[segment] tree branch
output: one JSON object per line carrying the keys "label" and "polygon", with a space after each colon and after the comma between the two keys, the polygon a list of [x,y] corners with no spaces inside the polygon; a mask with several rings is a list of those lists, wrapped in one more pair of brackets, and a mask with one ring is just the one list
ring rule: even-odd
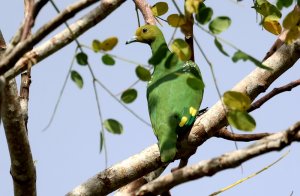
{"label": "tree branch", "polygon": [[40,11],[49,1],[50,0],[39,0],[35,3],[34,8],[34,9],[32,17],[35,22],[35,20]]}
{"label": "tree branch", "polygon": [[18,94],[17,87],[15,79],[10,79],[12,80],[7,81],[7,85],[5,86],[3,94],[4,100],[1,109],[1,115],[3,122],[10,155],[11,161],[11,174],[13,179],[14,189],[14,195],[17,196],[36,196],[36,173],[35,168],[27,135],[26,128],[24,121],[23,116],[20,105]]}
{"label": "tree branch", "polygon": [[[31,81],[31,65],[29,64],[27,68],[27,71],[21,74],[20,96],[20,104],[23,117],[25,123],[26,129],[27,135],[28,133],[27,125],[28,121],[28,108],[29,96],[29,92]],[[25,10],[24,11],[24,15],[25,19],[22,32],[21,41],[24,41],[31,33],[31,28],[33,27],[34,21],[33,15],[34,9],[34,0],[24,0],[24,6]]]}
{"label": "tree branch", "polygon": [[250,112],[261,107],[261,105],[262,105],[270,99],[279,94],[283,92],[290,91],[294,88],[300,85],[300,79],[293,81],[283,86],[276,88],[275,88],[267,94],[263,96],[263,97],[251,104],[251,106],[248,110],[248,112]]}
{"label": "tree branch", "polygon": [[96,175],[67,194],[67,196],[78,196],[85,195],[83,196],[101,195],[105,195],[138,178],[143,176],[148,173],[162,166],[162,164],[160,160],[158,147],[156,144],[147,148],[142,152],[127,159],[103,171]]}
{"label": "tree branch", "polygon": [[147,24],[155,25],[156,24],[155,19],[151,10],[151,6],[146,2],[148,1],[142,0],[134,0],[135,3],[137,7],[141,12],[146,23]]}
{"label": "tree branch", "polygon": [[[55,29],[62,24],[67,20],[71,18],[77,13],[92,4],[100,0],[82,0],[80,1],[75,3],[69,6],[52,20],[37,30],[37,32],[15,46],[15,47],[11,48],[5,52],[4,56],[5,56],[0,63],[0,72],[1,76],[3,74],[15,65],[15,64],[27,51],[31,50],[32,47],[39,42]],[[31,57],[33,56],[28,56]]]}
{"label": "tree branch", "polygon": [[[0,100],[1,117],[3,122],[10,155],[11,161],[11,170],[10,172],[13,179],[14,189],[14,196],[21,196],[25,195],[32,196],[36,196],[36,172],[27,135],[27,129],[24,121],[22,109],[20,104],[20,100],[18,95],[17,86],[15,79],[10,80],[5,82],[4,76],[1,76],[0,81]],[[5,47],[5,42],[1,34],[1,41]],[[0,60],[2,57],[2,52],[0,52]]]}
{"label": "tree branch", "polygon": [[236,141],[247,142],[262,139],[264,137],[271,135],[270,133],[265,133],[247,134],[239,134],[233,133],[226,128],[225,127],[217,131],[216,132],[214,136],[215,137],[221,138],[229,140]]}
{"label": "tree branch", "polygon": [[[155,145],[142,152],[141,154],[134,156],[137,161],[138,156],[141,163],[133,162],[132,157],[102,172],[91,178],[86,182],[76,188],[67,195],[71,196],[77,196],[84,193],[86,195],[93,195],[101,193],[109,193],[130,182],[141,177],[146,173],[154,170],[161,166],[159,154],[157,146]],[[247,94],[252,100],[267,89],[273,81],[291,67],[292,67],[299,58],[300,54],[300,40],[298,40],[290,45],[282,45],[279,50],[278,50],[263,63],[272,69],[272,71],[265,70],[260,68],[257,68],[236,85],[232,90]],[[205,142],[208,138],[213,136],[216,132],[218,130],[226,125],[226,115],[221,101],[219,101],[200,117],[196,121],[191,131],[180,142],[180,146],[183,148],[178,149],[177,159],[190,156],[191,154],[195,152],[196,146],[198,146]],[[112,175],[111,171],[117,171],[120,167],[123,174],[121,180],[119,175]],[[114,184],[106,183],[112,181],[114,182]],[[142,157],[146,157],[148,158],[143,160]],[[139,165],[138,169],[135,165]],[[106,179],[102,177],[106,175]],[[104,183],[106,187],[102,187]],[[109,181],[106,180],[109,176]]]}
{"label": "tree branch", "polygon": [[118,7],[126,0],[102,0],[100,6],[98,6],[92,10],[80,19],[74,23],[70,25],[72,32],[70,32],[68,28],[57,34],[49,40],[41,45],[36,47],[31,51],[26,53],[23,58],[19,59],[15,66],[9,69],[4,75],[5,78],[12,78],[16,76],[26,69],[26,65],[31,61],[33,66],[38,62],[42,60],[70,43],[76,38],[100,22],[104,19]]}
{"label": "tree branch", "polygon": [[274,134],[267,137],[243,149],[224,154],[218,157],[208,160],[202,161],[197,164],[185,167],[174,172],[158,178],[155,180],[141,187],[139,191],[135,195],[158,195],[163,192],[170,189],[175,186],[189,181],[201,178],[205,176],[211,176],[215,174],[220,171],[231,168],[235,168],[244,162],[253,158],[272,151],[278,151],[289,145],[295,141],[300,141],[300,121],[299,121],[285,131]]}

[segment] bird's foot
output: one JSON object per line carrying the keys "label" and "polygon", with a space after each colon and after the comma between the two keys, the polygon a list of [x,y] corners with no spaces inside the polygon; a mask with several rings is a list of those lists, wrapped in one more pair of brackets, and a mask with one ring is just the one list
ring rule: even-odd
{"label": "bird's foot", "polygon": [[197,117],[200,117],[201,116],[208,111],[208,107],[202,109],[200,109],[197,114]]}

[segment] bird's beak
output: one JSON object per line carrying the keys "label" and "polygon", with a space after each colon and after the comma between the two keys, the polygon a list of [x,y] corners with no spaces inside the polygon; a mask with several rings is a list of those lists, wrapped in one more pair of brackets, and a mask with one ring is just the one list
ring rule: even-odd
{"label": "bird's beak", "polygon": [[132,38],[126,41],[126,44],[130,44],[131,43],[139,41],[137,40],[137,36],[133,36]]}

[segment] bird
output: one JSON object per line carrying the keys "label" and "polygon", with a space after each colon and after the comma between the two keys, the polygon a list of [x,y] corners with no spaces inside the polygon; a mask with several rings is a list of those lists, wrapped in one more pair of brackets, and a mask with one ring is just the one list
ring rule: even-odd
{"label": "bird", "polygon": [[151,47],[152,55],[148,62],[155,66],[147,85],[147,96],[148,108],[151,124],[158,141],[161,162],[170,162],[174,160],[177,152],[177,147],[176,147],[178,136],[185,133],[189,129],[191,128],[195,120],[202,101],[205,87],[199,67],[192,60],[183,61],[174,53],[169,50],[162,32],[156,25],[151,25],[147,24],[138,28],[134,36],[125,43],[128,44],[138,42],[147,44]]}

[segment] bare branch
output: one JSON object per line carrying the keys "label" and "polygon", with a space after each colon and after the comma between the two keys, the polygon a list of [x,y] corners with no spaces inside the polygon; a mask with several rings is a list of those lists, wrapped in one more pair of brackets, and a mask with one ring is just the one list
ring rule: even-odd
{"label": "bare branch", "polygon": [[134,0],[135,3],[137,7],[141,12],[146,23],[147,24],[155,25],[156,24],[155,19],[155,18],[152,13],[150,5],[146,2],[148,1],[142,0]]}
{"label": "bare branch", "polygon": [[49,1],[50,0],[39,0],[35,3],[34,8],[34,9],[32,17],[35,22],[35,20],[40,11]]}
{"label": "bare branch", "polygon": [[[86,182],[76,188],[67,195],[72,196],[77,196],[84,193],[84,195],[96,195],[102,193],[106,194],[134,180],[139,178],[145,174],[156,169],[161,166],[157,145],[150,147],[141,153],[130,158],[102,172],[91,178]],[[257,68],[236,85],[232,90],[245,93],[253,100],[256,97],[262,92],[264,92],[272,82],[287,70],[294,65],[294,64],[299,58],[300,40],[298,40],[290,45],[283,45],[270,57],[263,63],[272,69],[272,71],[265,70],[260,68]],[[195,152],[196,146],[200,145],[215,134],[215,132],[226,125],[226,116],[221,102],[219,101],[213,106],[207,112],[197,119],[190,133],[186,135],[180,143],[181,148],[180,148],[176,157],[178,159],[183,157],[187,157],[191,154]],[[119,175],[112,175],[112,171],[118,171],[122,171],[121,180]],[[139,163],[131,160],[133,159],[141,162]],[[114,182],[113,184],[109,182]]]}
{"label": "bare branch", "polygon": [[[0,99],[1,117],[3,122],[10,155],[11,161],[11,174],[13,179],[14,189],[14,195],[17,196],[27,195],[30,196],[36,196],[36,172],[35,168],[27,135],[27,129],[24,122],[23,113],[20,104],[20,100],[18,95],[17,86],[15,79],[10,80],[5,82],[4,76],[1,76],[0,81]],[[2,36],[2,42],[5,47],[5,42]],[[1,51],[0,54],[2,56]]]}
{"label": "bare branch", "polygon": [[250,112],[261,107],[263,104],[275,96],[283,92],[290,91],[294,88],[300,85],[300,79],[293,81],[283,86],[276,88],[275,88],[267,94],[265,95],[261,98],[253,103],[252,104],[248,111],[249,112]]}
{"label": "bare branch", "polygon": [[270,133],[265,133],[247,134],[239,134],[233,133],[226,128],[225,127],[217,131],[216,132],[214,136],[215,137],[217,137],[225,139],[234,141],[238,141],[247,142],[262,139],[264,137],[271,135]]}
{"label": "bare branch", "polygon": [[286,39],[286,36],[288,32],[288,30],[283,30],[281,34],[278,37],[272,46],[266,54],[264,58],[263,57],[263,61],[264,61],[272,55],[284,44],[284,40]]}
{"label": "bare branch", "polygon": [[26,58],[22,58],[17,62],[15,66],[9,69],[4,75],[5,78],[12,78],[16,76],[26,69],[26,65],[33,60],[33,65],[47,57],[70,43],[76,38],[85,32],[89,29],[97,24],[107,17],[108,15],[121,5],[126,0],[102,0],[100,6],[98,6],[92,10],[80,19],[74,23],[70,25],[72,33],[67,28],[61,32],[56,35],[46,42],[30,51],[25,54]]}
{"label": "bare branch", "polygon": [[1,31],[0,32],[0,51],[3,53],[6,48],[6,44]]}
{"label": "bare branch", "polygon": [[[31,68],[30,63],[27,68],[27,71],[21,74],[20,96],[20,104],[23,117],[25,123],[26,129],[27,135],[28,133],[27,125],[28,121],[28,110],[29,92],[31,81]],[[24,11],[24,15],[25,19],[22,32],[21,41],[24,41],[31,33],[31,29],[33,25],[34,21],[33,17],[34,7],[34,0],[24,0],[24,5],[25,10]]]}
{"label": "bare branch", "polygon": [[34,4],[34,0],[24,0],[24,5],[25,10],[24,11],[25,19],[23,27],[23,29],[21,37],[21,41],[25,40],[30,34],[31,33],[31,29],[34,23],[33,18]]}
{"label": "bare branch", "polygon": [[19,196],[23,195],[34,196],[36,195],[36,173],[34,164],[28,139],[25,125],[19,101],[19,98],[15,79],[10,79],[12,80],[8,81],[3,93],[4,95],[4,102],[1,108],[1,115],[3,122],[11,160],[11,174],[13,179],[14,189],[14,195]]}
{"label": "bare branch", "polygon": [[230,153],[222,154],[224,155],[208,160],[202,161],[197,164],[185,167],[174,172],[158,178],[140,188],[136,195],[158,195],[163,192],[170,189],[175,186],[189,181],[201,178],[205,176],[211,176],[215,174],[220,171],[231,168],[235,168],[244,162],[253,158],[272,151],[278,151],[289,145],[295,141],[300,141],[300,121],[299,121],[285,131],[274,134],[260,140],[244,149],[234,151]]}
{"label": "bare branch", "polygon": [[18,60],[28,51],[31,50],[32,47],[39,42],[50,33],[59,26],[67,20],[71,18],[77,13],[83,9],[96,2],[100,0],[84,0],[77,2],[69,6],[56,17],[48,23],[43,26],[34,34],[29,37],[25,40],[20,42],[16,47],[5,52],[4,56],[5,56],[0,63],[0,74],[3,74],[8,70],[13,67]]}

